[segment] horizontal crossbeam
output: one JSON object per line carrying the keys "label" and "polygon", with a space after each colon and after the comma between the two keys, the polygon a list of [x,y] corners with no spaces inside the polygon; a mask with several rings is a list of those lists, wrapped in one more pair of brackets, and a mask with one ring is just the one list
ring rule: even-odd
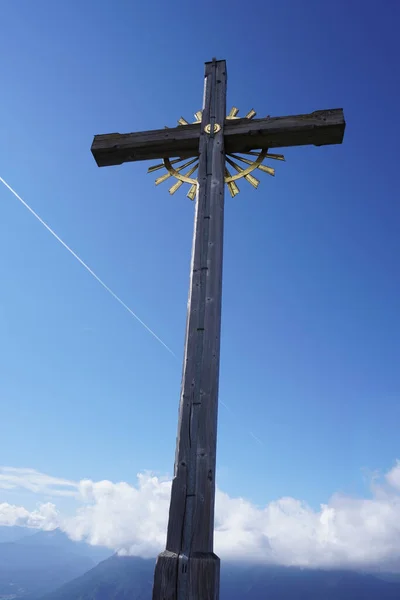
{"label": "horizontal crossbeam", "polygon": [[[225,124],[225,149],[226,153],[243,152],[255,149],[310,145],[318,146],[342,143],[345,127],[343,109],[319,110],[308,114],[252,120],[245,119],[227,120]],[[127,162],[175,157],[185,158],[198,155],[199,149],[200,123],[173,128],[126,134],[115,133],[95,136],[91,149],[93,155],[99,167],[117,165]]]}

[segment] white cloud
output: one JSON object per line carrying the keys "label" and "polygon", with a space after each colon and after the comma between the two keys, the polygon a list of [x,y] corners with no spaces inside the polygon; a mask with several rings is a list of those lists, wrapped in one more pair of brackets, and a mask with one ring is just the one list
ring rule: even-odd
{"label": "white cloud", "polygon": [[396,467],[394,468],[386,474],[386,479],[389,485],[394,488],[398,491],[400,492],[400,461],[396,461]]}
{"label": "white cloud", "polygon": [[84,505],[79,508],[75,516],[64,523],[64,530],[75,539],[86,539],[96,545],[104,545],[117,550],[121,550],[125,553],[148,557],[155,556],[164,545],[170,494],[170,482],[163,481],[148,474],[139,474],[136,488],[124,482],[115,484],[108,481],[93,482],[87,480],[80,482],[80,492]]}
{"label": "white cloud", "polygon": [[54,504],[50,503],[43,503],[35,511],[27,511],[24,507],[12,505],[7,503],[0,503],[0,526],[20,526],[45,530],[52,530],[59,526],[60,520],[57,510]]}
{"label": "white cloud", "polygon": [[[316,512],[303,502],[289,497],[279,499],[260,508],[241,498],[232,498],[217,489],[215,539],[216,552],[223,558],[245,558],[287,565],[330,567],[372,568],[385,567],[396,570],[396,561],[400,566],[400,461],[385,476],[382,483],[373,482],[371,499],[361,499],[335,495]],[[145,473],[138,476],[136,485],[106,481],[95,482],[88,480],[77,482],[51,477],[30,469],[9,469],[1,469],[0,487],[7,489],[9,485],[56,496],[73,494],[78,502],[76,512],[71,516],[60,513],[53,503],[41,504],[32,513],[21,507],[0,503],[0,524],[16,524],[45,529],[60,527],[74,540],[86,539],[89,543],[107,546],[122,553],[149,557],[154,556],[164,547],[170,494],[170,482]]]}
{"label": "white cloud", "polygon": [[75,482],[46,475],[33,469],[26,468],[0,467],[0,489],[24,489],[35,493],[39,493],[43,495],[56,496],[71,496],[73,497],[77,495],[78,484]]}

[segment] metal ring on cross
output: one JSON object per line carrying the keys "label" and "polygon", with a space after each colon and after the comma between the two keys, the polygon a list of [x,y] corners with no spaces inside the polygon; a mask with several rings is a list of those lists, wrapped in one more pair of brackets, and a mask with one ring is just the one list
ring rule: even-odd
{"label": "metal ring on cross", "polygon": [[[255,188],[257,188],[260,182],[251,173],[257,169],[272,176],[276,175],[274,168],[262,164],[265,158],[269,158],[275,160],[285,160],[283,155],[268,153],[268,149],[262,149],[245,152],[226,154],[225,175],[225,181],[232,197],[236,196],[240,191],[236,181],[243,178]],[[165,167],[167,172],[163,175],[157,178],[155,182],[158,185],[172,177],[178,181],[169,189],[170,194],[174,194],[184,183],[190,184],[190,188],[187,195],[191,200],[195,199],[197,191],[198,179],[193,176],[198,169],[199,159],[196,157],[190,160],[179,158],[174,159],[164,158],[162,163],[153,166],[148,169],[149,174]],[[240,109],[233,107],[227,117],[228,120],[232,120],[241,119],[237,115]],[[195,120],[193,124],[201,123],[202,115],[202,110],[195,113]],[[256,115],[256,111],[252,110],[243,118],[251,119]],[[181,117],[178,121],[178,125],[182,126],[189,125],[187,121]],[[235,175],[230,172],[229,167],[232,167],[236,171]],[[182,172],[189,167],[191,167],[186,172]]]}

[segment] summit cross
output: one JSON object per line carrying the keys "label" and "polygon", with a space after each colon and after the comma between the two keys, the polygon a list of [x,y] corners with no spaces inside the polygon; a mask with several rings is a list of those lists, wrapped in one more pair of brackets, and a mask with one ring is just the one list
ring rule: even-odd
{"label": "summit cross", "polygon": [[[282,155],[269,153],[269,148],[309,145],[319,146],[342,143],[345,129],[343,109],[321,110],[308,114],[260,119],[254,119],[255,111],[251,111],[243,118],[237,118],[238,109],[234,108],[226,115],[227,72],[225,60],[214,60],[205,64],[204,98],[202,111],[195,114],[196,121],[191,124],[181,118],[178,127],[136,133],[95,135],[91,149],[98,166],[109,166],[134,161],[161,159],[162,163],[150,168],[150,173],[164,167],[168,171],[156,183],[172,178],[177,180],[170,190],[172,194],[186,182],[190,185],[188,197],[195,201],[195,215],[186,332],[174,473],[171,494],[166,549],[158,556],[154,575],[153,600],[219,600],[220,559],[214,554],[214,517],[221,313],[223,250],[224,196],[225,182],[232,197],[239,192],[237,181],[243,177],[256,188],[259,182],[251,173],[256,170],[273,175],[275,171],[262,163],[265,158],[284,160]],[[228,167],[235,169],[233,176]],[[197,169],[197,177],[192,176]]]}

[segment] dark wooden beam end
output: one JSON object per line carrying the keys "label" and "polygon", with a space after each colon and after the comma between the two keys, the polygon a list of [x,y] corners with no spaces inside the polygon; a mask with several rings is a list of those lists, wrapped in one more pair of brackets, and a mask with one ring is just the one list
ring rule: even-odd
{"label": "dark wooden beam end", "polygon": [[118,165],[128,162],[147,160],[158,160],[162,158],[180,157],[184,158],[198,155],[200,129],[200,125],[196,124],[167,129],[125,134],[115,133],[95,136],[91,147],[91,151],[99,167]]}
{"label": "dark wooden beam end", "polygon": [[342,109],[318,110],[308,114],[252,120],[242,119],[231,124],[225,128],[225,148],[227,153],[249,151],[254,149],[271,148],[278,148],[307,145],[313,145],[318,146],[336,144],[342,144],[345,128],[344,114]]}

